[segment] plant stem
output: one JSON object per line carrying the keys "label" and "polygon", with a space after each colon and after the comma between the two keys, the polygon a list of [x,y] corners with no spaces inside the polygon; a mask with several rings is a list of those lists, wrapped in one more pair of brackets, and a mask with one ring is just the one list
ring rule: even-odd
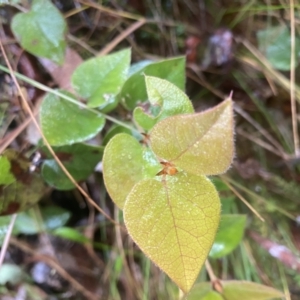
{"label": "plant stem", "polygon": [[[140,133],[137,129],[111,116],[105,114],[95,109],[91,108],[86,105],[67,95],[58,90],[55,90],[48,87],[19,73],[14,71],[12,72],[15,76],[15,77],[39,89],[44,91],[55,95],[72,103],[77,105],[82,108],[92,112],[103,117],[108,120],[123,127],[135,132]],[[0,66],[0,70],[1,70],[9,74],[11,73],[9,69],[1,65]]]}

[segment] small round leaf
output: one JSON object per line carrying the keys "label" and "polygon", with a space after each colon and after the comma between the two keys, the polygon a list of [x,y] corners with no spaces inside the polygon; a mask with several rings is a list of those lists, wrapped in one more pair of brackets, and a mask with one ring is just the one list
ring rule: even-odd
{"label": "small round leaf", "polygon": [[108,192],[112,199],[120,209],[123,209],[124,203],[127,196],[136,183],[145,178],[154,177],[161,168],[161,166],[150,149],[141,145],[136,139],[129,135],[124,133],[122,133],[114,136],[109,142],[105,148],[103,158],[103,167],[104,181]]}
{"label": "small round leaf", "polygon": [[[75,104],[52,94],[47,94],[44,98],[40,108],[40,118],[42,130],[49,143],[52,145],[60,146],[84,141],[94,137],[97,133],[101,131],[105,123],[105,120],[103,116],[82,108]],[[64,92],[64,94],[74,98],[70,93]]]}
{"label": "small round leaf", "polygon": [[156,77],[149,76],[145,76],[145,79],[148,97],[149,102],[153,105],[150,110],[158,110],[158,114],[149,114],[139,107],[134,110],[134,118],[137,123],[145,130],[149,130],[158,122],[170,116],[181,114],[194,112],[194,110],[191,102],[184,92],[175,85],[166,80],[161,79]]}

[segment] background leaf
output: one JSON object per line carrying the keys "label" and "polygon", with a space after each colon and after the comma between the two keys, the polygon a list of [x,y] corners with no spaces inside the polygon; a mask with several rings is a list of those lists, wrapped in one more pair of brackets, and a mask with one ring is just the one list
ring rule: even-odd
{"label": "background leaf", "polygon": [[11,27],[14,34],[24,49],[34,55],[47,58],[57,63],[62,64],[64,58],[66,43],[64,35],[66,31],[66,24],[64,19],[57,8],[49,0],[34,0],[32,3],[31,10],[27,13],[19,13],[12,19]]}
{"label": "background leaf", "polygon": [[150,109],[150,114],[149,114],[139,107],[135,108],[134,113],[134,118],[137,124],[145,130],[149,130],[158,122],[170,116],[181,114],[194,112],[194,110],[191,102],[184,92],[177,87],[173,84],[165,80],[155,77],[145,76],[146,87],[147,91],[148,99],[152,106]]}
{"label": "background leaf", "polygon": [[139,182],[135,185],[127,197],[124,207],[124,221],[130,235],[135,242],[147,256],[165,272],[170,276],[170,277],[185,293],[189,291],[194,283],[211,247],[218,227],[220,215],[220,203],[218,194],[213,185],[206,177],[193,175],[182,172],[180,172],[172,176],[166,176],[163,180],[161,176],[154,179],[146,179]]}
{"label": "background leaf", "polygon": [[119,96],[120,102],[124,104],[127,109],[133,110],[138,102],[143,102],[147,100],[146,85],[145,87],[144,75],[153,76],[165,79],[174,84],[183,91],[185,88],[185,57],[179,57],[177,58],[167,59],[159,62],[155,62],[148,65],[141,69],[129,77],[126,81],[123,87]]}
{"label": "background leaf", "polygon": [[[291,56],[291,37],[289,29],[286,25],[280,25],[261,30],[257,32],[257,36],[259,48],[265,55],[274,68],[284,71],[290,70]],[[300,38],[296,36],[295,43],[295,48],[296,62],[295,66],[297,66],[299,62],[300,50]]]}
{"label": "background leaf", "polygon": [[233,281],[222,281],[223,290],[223,294],[227,299],[234,300],[254,300],[252,299],[259,300],[268,300],[276,298],[280,298],[284,297],[283,293],[271,287],[252,282],[244,281],[237,281],[231,280]]}
{"label": "background leaf", "polygon": [[129,135],[124,133],[120,133],[113,137],[107,145],[104,152],[103,161],[103,173],[105,185],[110,196],[119,208],[123,209],[124,203],[127,196],[135,184],[144,178],[154,177],[158,173],[161,168],[161,166],[150,149],[142,146],[136,139]]}
{"label": "background leaf", "polygon": [[[1,246],[3,242],[5,237],[8,230],[11,219],[11,216],[3,216],[1,217],[0,218],[0,246]],[[12,234],[14,235],[19,233],[18,232],[14,225]]]}
{"label": "background leaf", "polygon": [[69,220],[71,216],[70,212],[60,207],[56,206],[48,206],[46,207],[41,207],[40,210],[43,222],[43,224],[38,224],[37,218],[35,218],[34,211],[32,210],[18,214],[15,224],[15,229],[18,233],[27,234],[36,234],[44,231],[45,230],[49,231],[58,228],[60,228],[66,224]]}
{"label": "background leaf", "polygon": [[220,225],[218,231],[216,235],[214,243],[210,252],[209,256],[213,258],[219,258],[224,256],[228,254],[234,250],[238,245],[242,239],[244,234],[244,231],[246,223],[246,215],[221,215]]}
{"label": "background leaf", "polygon": [[[94,137],[97,133],[101,131],[105,123],[105,120],[103,116],[82,108],[75,104],[52,94],[47,94],[44,98],[40,108],[40,119],[42,131],[50,144],[53,145],[60,146],[84,141]],[[67,92],[62,92],[71,97],[75,97]]]}
{"label": "background leaf", "polygon": [[8,263],[4,263],[6,264],[1,265],[0,272],[0,285],[5,285],[9,283],[10,284],[14,285],[19,283],[23,281],[26,276],[23,270],[18,266],[13,264]]}
{"label": "background leaf", "polygon": [[[76,144],[52,148],[75,180],[80,181],[85,179],[93,172],[96,165],[101,161],[103,153],[103,148],[81,143]],[[65,174],[54,159],[46,159],[43,164],[42,169],[42,175],[46,182],[57,189],[61,190],[65,190],[72,189],[75,187],[68,177]],[[52,157],[51,156],[48,152],[48,157]],[[43,150],[46,150],[45,146]]]}
{"label": "background leaf", "polygon": [[12,183],[16,180],[12,173],[10,171],[11,166],[9,161],[7,157],[3,156],[0,156],[0,185],[7,185]]}
{"label": "background leaf", "polygon": [[29,160],[16,151],[11,149],[4,151],[3,156],[9,160],[11,166],[10,171],[16,179],[15,181],[8,185],[0,185],[0,216],[9,215],[21,211],[25,210],[37,203],[44,193],[46,189],[44,182],[40,176],[36,174],[29,171],[29,168],[31,164]]}
{"label": "background leaf", "polygon": [[53,235],[76,242],[84,244],[85,243],[90,243],[91,241],[86,237],[77,230],[79,229],[75,229],[70,227],[58,227],[60,228],[56,228],[52,233]]}
{"label": "background leaf", "polygon": [[194,174],[198,174],[211,175],[225,172],[229,167],[232,161],[234,149],[233,140],[233,109],[231,99],[228,99],[217,106],[209,110],[195,114],[173,116],[163,120],[155,125],[150,133],[151,147],[157,156],[172,163],[176,166],[181,168],[187,172]]}
{"label": "background leaf", "polygon": [[82,63],[74,72],[72,76],[72,85],[79,95],[88,101],[87,105],[90,107],[98,107],[103,108],[114,101],[116,96],[121,89],[127,77],[130,61],[131,52],[130,49],[126,49],[106,56],[92,58]]}

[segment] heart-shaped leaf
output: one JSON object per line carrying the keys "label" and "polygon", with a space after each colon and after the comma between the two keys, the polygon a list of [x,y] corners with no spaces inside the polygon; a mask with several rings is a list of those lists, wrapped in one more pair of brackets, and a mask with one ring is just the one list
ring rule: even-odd
{"label": "heart-shaped leaf", "polygon": [[219,222],[220,214],[220,203],[218,194],[213,185],[205,176],[195,176],[184,172],[180,172],[172,176],[168,176],[158,177],[154,179],[145,179],[137,183],[132,189],[126,199],[124,207],[124,220],[129,233],[137,244],[147,256],[165,272],[169,275],[172,280],[185,292],[189,291],[194,283],[212,245]]}
{"label": "heart-shaped leaf", "polygon": [[[82,108],[80,106],[52,94],[47,94],[44,98],[40,108],[40,118],[42,130],[49,143],[52,145],[60,146],[84,141],[93,137],[102,130],[105,123],[105,120],[103,116]],[[69,92],[62,92],[67,95],[67,96],[75,98]]]}
{"label": "heart-shaped leaf", "polygon": [[210,252],[209,256],[213,258],[219,258],[227,255],[235,249],[240,242],[243,237],[245,227],[246,223],[246,215],[230,215],[222,215],[221,217],[220,226],[216,235],[214,243]]}
{"label": "heart-shaped leaf", "polygon": [[[75,180],[78,181],[85,180],[93,171],[98,162],[101,160],[103,152],[103,148],[85,144],[77,143],[79,144],[75,144],[58,147],[54,147],[53,149],[58,157]],[[44,161],[42,168],[42,175],[46,182],[57,189],[62,190],[66,190],[73,189],[75,186],[74,185],[59,166],[56,161],[52,158]],[[48,157],[52,156],[48,153]],[[47,153],[48,151],[44,148]]]}
{"label": "heart-shaped leaf", "polygon": [[48,58],[57,63],[62,64],[64,58],[66,43],[64,35],[66,30],[66,24],[64,19],[57,8],[49,0],[34,0],[32,3],[31,10],[27,13],[20,13],[15,16],[12,21],[11,27],[14,34],[20,42],[21,46],[27,51],[37,56]]}
{"label": "heart-shaped leaf", "polygon": [[150,134],[151,146],[155,154],[162,159],[172,163],[176,166],[181,168],[185,171],[197,175],[211,175],[223,173],[228,169],[232,161],[234,152],[233,135],[233,109],[232,100],[229,98],[217,106],[209,110],[195,114],[173,116],[163,120],[155,125]]}
{"label": "heart-shaped leaf", "polygon": [[127,77],[130,61],[131,52],[129,48],[106,56],[92,58],[82,63],[74,72],[72,76],[72,84],[75,90],[83,98],[87,99],[89,107],[98,107],[103,108],[114,101],[116,96],[121,89]]}
{"label": "heart-shaped leaf", "polygon": [[244,281],[236,281],[222,281],[223,290],[223,294],[226,299],[235,300],[242,300],[240,299],[247,300],[268,300],[276,298],[280,298],[284,297],[283,293],[271,287],[252,282]]}
{"label": "heart-shaped leaf", "polygon": [[112,199],[120,209],[123,209],[124,203],[127,196],[136,183],[145,178],[150,178],[155,176],[161,168],[161,166],[150,149],[141,145],[136,139],[129,135],[124,133],[120,133],[113,137],[106,146],[103,157],[103,172],[105,185],[109,194]]}
{"label": "heart-shaped leaf", "polygon": [[191,102],[184,92],[177,87],[173,84],[165,80],[156,77],[146,76],[145,75],[145,79],[148,97],[149,102],[154,106],[150,109],[151,115],[146,112],[140,107],[135,108],[134,113],[134,118],[137,124],[145,130],[149,130],[158,122],[170,116],[181,114],[194,112],[194,110]]}
{"label": "heart-shaped leaf", "polygon": [[147,65],[143,68],[137,68],[138,71],[132,75],[128,78],[123,86],[121,91],[118,97],[123,104],[124,104],[127,109],[133,110],[138,102],[143,102],[147,100],[147,95],[144,77],[144,75],[154,76],[160,78],[165,79],[172,83],[182,90],[186,89],[185,88],[185,57],[176,57],[178,58],[167,59],[159,62],[155,62]]}
{"label": "heart-shaped leaf", "polygon": [[27,209],[38,202],[46,190],[44,182],[38,175],[29,171],[30,161],[19,153],[13,150],[9,149],[4,152],[3,155],[5,157],[9,160],[10,164],[10,168],[9,172],[14,176],[15,179],[16,180],[8,185],[0,185],[0,216],[9,215],[17,212],[26,210]]}

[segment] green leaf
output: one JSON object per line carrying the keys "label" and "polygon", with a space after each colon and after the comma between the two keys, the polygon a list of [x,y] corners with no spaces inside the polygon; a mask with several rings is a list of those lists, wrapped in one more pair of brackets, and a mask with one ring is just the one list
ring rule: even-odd
{"label": "green leaf", "polygon": [[47,231],[62,227],[68,222],[71,216],[70,212],[60,207],[56,206],[49,206],[44,208],[40,208],[41,213],[43,222],[43,224],[38,224],[37,219],[34,214],[34,211],[32,210],[18,214],[15,225],[15,229],[20,233],[25,234],[36,234],[41,232],[46,229]]}
{"label": "green leaf", "polygon": [[254,300],[252,299],[259,300],[267,300],[275,298],[280,298],[285,297],[283,293],[271,287],[252,282],[244,281],[236,281],[222,281],[223,290],[223,294],[226,299],[233,300]]}
{"label": "green leaf", "polygon": [[14,34],[19,41],[22,47],[27,51],[36,56],[48,58],[59,64],[63,63],[65,53],[66,43],[64,35],[66,31],[66,24],[64,19],[57,8],[49,0],[34,0],[32,3],[31,10],[27,13],[20,13],[15,16],[12,21],[11,27]]}
{"label": "green leaf", "polygon": [[9,283],[12,285],[15,285],[23,282],[25,275],[24,271],[18,266],[13,264],[6,263],[2,265],[1,264],[0,273],[0,285],[5,285]]}
{"label": "green leaf", "polygon": [[10,171],[11,166],[9,161],[7,157],[3,156],[0,156],[0,185],[7,185],[12,183],[16,180],[14,176]]}
{"label": "green leaf", "polygon": [[[0,218],[0,246],[1,246],[4,240],[8,230],[11,220],[12,217],[10,216],[3,216],[1,217]],[[12,234],[15,235],[19,233],[15,226],[14,226]]]}
{"label": "green leaf", "polygon": [[214,291],[212,291],[208,292],[203,298],[200,299],[203,300],[224,300],[224,298],[218,293]]}
{"label": "green leaf", "polygon": [[[290,70],[291,56],[291,36],[288,27],[284,25],[270,27],[266,29],[258,31],[257,34],[258,42],[260,51],[265,54],[266,58],[267,58],[274,68],[284,71]],[[296,61],[295,68],[299,63],[298,59],[300,55],[300,38],[296,36],[295,41],[295,49]]]}
{"label": "green leaf", "polygon": [[109,194],[112,199],[120,209],[123,209],[124,203],[127,196],[135,184],[144,178],[150,178],[155,176],[161,168],[161,166],[150,149],[142,146],[136,139],[129,135],[124,133],[120,133],[113,137],[109,142],[105,148],[103,158],[103,172],[105,185]]}
{"label": "green leaf", "polygon": [[[103,148],[90,145],[86,144],[79,143],[77,144],[69,145],[58,147],[54,147],[53,149],[58,157],[75,180],[78,181],[84,180],[93,172],[96,165],[101,161],[103,152]],[[43,164],[42,169],[42,175],[46,182],[57,189],[62,190],[67,190],[72,189],[75,187],[68,177],[65,174],[54,159],[46,159]],[[51,156],[48,152],[48,157],[52,158]]]}
{"label": "green leaf", "polygon": [[44,193],[46,189],[44,182],[40,176],[35,173],[30,172],[29,168],[31,164],[29,160],[16,151],[9,149],[4,152],[3,155],[5,157],[9,160],[11,166],[10,171],[12,173],[16,180],[10,184],[5,186],[0,185],[0,216],[9,215],[18,212],[23,211],[29,208],[33,205],[37,203]]}
{"label": "green leaf", "polygon": [[185,88],[185,59],[186,58],[182,57],[175,58],[164,60],[160,62],[156,62],[148,65],[143,68],[138,68],[137,67],[138,71],[129,77],[123,86],[120,95],[118,96],[120,100],[128,109],[133,110],[138,102],[143,102],[147,100],[147,95],[145,83],[144,79],[144,75],[153,76],[165,79],[174,84],[183,91]]}
{"label": "green leaf", "polygon": [[[44,98],[40,108],[40,119],[42,131],[50,144],[53,145],[60,146],[84,141],[92,138],[101,131],[105,123],[105,120],[103,116],[82,108],[80,106],[52,94],[47,94]],[[70,97],[75,97],[67,92],[62,92]]]}
{"label": "green leaf", "polygon": [[229,254],[231,252],[237,247],[243,237],[246,223],[246,215],[222,215],[221,217],[220,226],[216,235],[214,243],[210,252],[209,256],[213,258],[219,258]]}
{"label": "green leaf", "polygon": [[205,299],[204,297],[210,292],[212,291],[212,284],[209,282],[203,282],[195,284],[189,293],[186,299],[187,300],[201,300]]}
{"label": "green leaf", "polygon": [[130,61],[131,52],[129,48],[106,56],[92,58],[82,63],[74,72],[72,76],[72,84],[74,88],[81,97],[87,99],[89,107],[98,107],[103,108],[115,101],[115,98],[121,89],[127,77]]}
{"label": "green leaf", "polygon": [[149,101],[153,105],[152,112],[151,116],[140,107],[135,108],[134,113],[134,118],[137,124],[145,130],[149,130],[158,122],[170,116],[187,113],[193,113],[194,111],[191,101],[189,99],[183,91],[173,84],[165,80],[155,77],[145,76],[146,87]]}
{"label": "green leaf", "polygon": [[172,176],[164,176],[153,179],[145,179],[137,183],[133,188],[127,197],[124,207],[124,221],[129,233],[135,242],[147,256],[165,272],[185,293],[189,291],[194,283],[211,247],[218,227],[220,215],[220,203],[218,194],[213,185],[205,176],[195,176],[184,172],[180,172]]}
{"label": "green leaf", "polygon": [[90,243],[90,240],[87,238],[77,230],[73,228],[69,227],[62,227],[55,229],[52,233],[53,235],[70,240],[76,242],[84,244],[85,243]]}
{"label": "green leaf", "polygon": [[150,133],[151,146],[155,154],[162,159],[166,160],[171,163],[187,172],[197,175],[211,175],[223,173],[228,169],[232,161],[234,152],[233,133],[233,108],[232,101],[230,98],[213,108],[203,112],[195,114],[172,116],[157,123]]}

